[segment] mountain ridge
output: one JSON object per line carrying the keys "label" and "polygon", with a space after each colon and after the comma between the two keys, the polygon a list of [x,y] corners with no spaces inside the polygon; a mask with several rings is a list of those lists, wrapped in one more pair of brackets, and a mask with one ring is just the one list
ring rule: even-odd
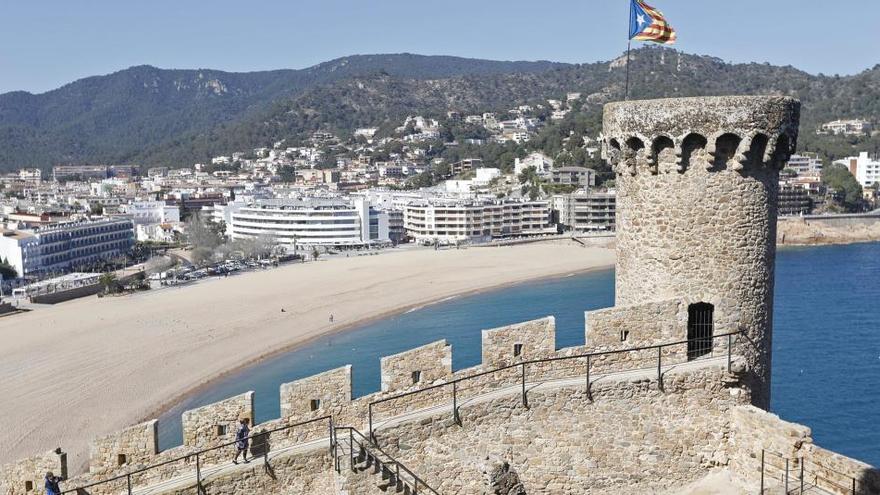
{"label": "mountain ridge", "polygon": [[[518,103],[561,96],[570,91],[586,93],[589,104],[599,104],[622,96],[623,74],[621,59],[572,65],[547,61],[496,61],[449,56],[400,53],[341,57],[302,69],[283,69],[249,72],[228,72],[209,69],[161,69],[148,65],[135,66],[106,75],[86,77],[44,93],[11,92],[0,95],[0,170],[29,166],[46,167],[66,163],[126,163],[186,165],[217,155],[264,145],[300,133],[320,129],[349,132],[353,125],[381,125],[385,120],[401,118],[410,113],[443,114],[446,108],[463,111],[502,110]],[[634,49],[631,62],[632,94],[637,97],[696,96],[710,94],[787,94],[804,100],[804,125],[814,126],[823,118],[865,117],[880,120],[880,65],[851,76],[812,75],[794,68],[754,63],[733,65],[715,57],[688,54],[667,48]]]}

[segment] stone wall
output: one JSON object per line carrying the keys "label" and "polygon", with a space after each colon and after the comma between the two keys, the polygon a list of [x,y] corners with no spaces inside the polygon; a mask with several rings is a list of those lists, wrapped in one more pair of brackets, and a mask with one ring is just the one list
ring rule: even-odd
{"label": "stone wall", "polygon": [[[240,395],[196,409],[184,412],[182,416],[183,442],[185,446],[202,448],[233,441],[241,418],[247,418],[253,426],[254,411],[253,400],[254,392],[247,392]],[[212,451],[204,456],[204,461],[209,463],[213,460],[230,459],[234,453],[234,446],[230,446],[224,449]]]}
{"label": "stone wall", "polygon": [[381,358],[381,388],[382,392],[401,391],[432,384],[436,381],[447,378],[452,374],[452,349],[444,339],[405,352]]}
{"label": "stone wall", "polygon": [[736,480],[749,490],[758,490],[761,482],[762,462],[765,488],[783,485],[787,468],[791,488],[798,487],[802,463],[806,484],[813,484],[830,493],[842,495],[851,495],[854,480],[857,494],[867,495],[880,493],[880,471],[862,462],[827,450],[814,444],[808,427],[782,420],[776,415],[751,406],[742,406],[733,410],[730,435],[730,468]]}
{"label": "stone wall", "polygon": [[[729,410],[740,402],[723,383],[724,371],[719,368],[684,374],[670,373],[664,392],[659,391],[653,381],[641,378],[630,381],[600,381],[593,386],[593,401],[588,400],[582,385],[529,392],[529,408],[523,407],[518,394],[463,405],[460,411],[462,426],[456,425],[448,414],[440,414],[378,431],[377,436],[382,448],[421,475],[440,493],[484,493],[485,475],[482,468],[487,458],[504,458],[516,472],[527,493],[581,494],[598,493],[651,493],[701,478],[709,468],[727,465],[727,446],[724,432],[728,430]],[[699,410],[697,415],[685,413]]]}
{"label": "stone wall", "polygon": [[769,407],[772,318],[778,184],[778,173],[795,147],[799,117],[799,102],[785,97],[711,97],[619,102],[605,105],[603,127],[605,152],[616,173],[617,219],[616,304],[622,306],[683,297],[712,303],[716,310],[735,316],[732,325],[747,330],[752,345],[745,350],[752,376],[756,406]]}
{"label": "stone wall", "polygon": [[342,367],[289,383],[282,384],[280,388],[281,400],[281,417],[301,421],[331,414],[339,415],[343,408],[349,405],[352,399],[351,365]]}
{"label": "stone wall", "polygon": [[3,466],[0,470],[0,493],[7,495],[25,495],[44,494],[44,475],[50,471],[56,476],[67,478],[67,463],[66,454],[59,449],[28,458]]}
{"label": "stone wall", "polygon": [[530,360],[549,357],[555,354],[555,317],[549,316],[544,318],[482,331],[482,362],[485,366],[500,367],[524,360]]}
{"label": "stone wall", "polygon": [[151,462],[159,452],[158,445],[158,420],[152,420],[95,440],[91,443],[89,466],[90,473],[94,475],[105,475],[128,468],[131,464],[141,464]]}

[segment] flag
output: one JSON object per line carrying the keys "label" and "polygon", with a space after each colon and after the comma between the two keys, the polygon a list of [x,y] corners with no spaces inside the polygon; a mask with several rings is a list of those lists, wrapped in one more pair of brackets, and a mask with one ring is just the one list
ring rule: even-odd
{"label": "flag", "polygon": [[629,36],[631,40],[644,41],[651,41],[663,44],[673,44],[676,39],[676,35],[675,31],[668,23],[661,12],[640,0],[631,0],[630,19],[630,29]]}

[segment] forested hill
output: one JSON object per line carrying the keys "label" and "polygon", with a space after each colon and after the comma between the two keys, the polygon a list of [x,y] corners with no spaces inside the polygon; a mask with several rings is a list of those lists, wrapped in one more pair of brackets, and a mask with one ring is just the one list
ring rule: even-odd
{"label": "forested hill", "polygon": [[[49,167],[61,163],[118,163],[142,159],[170,147],[177,149],[179,138],[206,132],[224,123],[237,122],[277,101],[295,97],[307,89],[362,74],[379,72],[406,79],[444,78],[465,75],[488,75],[502,73],[528,73],[545,71],[565,65],[551,62],[505,62],[442,56],[426,56],[407,54],[357,55],[338,59],[300,70],[281,70],[245,73],[233,73],[211,70],[168,70],[147,66],[137,66],[108,75],[85,78],[48,92],[36,95],[24,92],[13,92],[0,95],[0,171],[29,166]],[[181,149],[174,154],[186,163],[191,163],[193,156]]]}
{"label": "forested hill", "polygon": [[[241,73],[206,70],[164,70],[146,66],[135,67],[109,75],[87,78],[38,96],[20,92],[0,95],[0,169],[24,166],[49,166],[60,163],[122,163],[186,165],[220,154],[267,145],[284,138],[294,139],[317,129],[347,132],[357,127],[390,125],[411,114],[442,117],[448,109],[464,112],[502,111],[518,104],[563,97],[567,91],[586,94],[585,111],[597,126],[600,104],[623,97],[624,66],[621,60],[574,65],[545,62],[499,62],[448,57],[403,54],[352,56],[324,63],[307,69]],[[877,137],[854,143],[815,136],[812,130],[822,121],[859,116],[880,122],[880,65],[855,76],[816,76],[795,69],[764,64],[729,64],[712,57],[692,55],[659,48],[634,50],[630,70],[632,98],[726,94],[786,94],[803,100],[802,148],[817,148],[829,155],[845,154],[856,148],[878,151]]]}

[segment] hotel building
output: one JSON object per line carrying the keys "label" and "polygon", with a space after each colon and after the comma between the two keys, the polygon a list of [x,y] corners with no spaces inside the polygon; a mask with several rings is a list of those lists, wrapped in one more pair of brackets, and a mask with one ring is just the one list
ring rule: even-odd
{"label": "hotel building", "polygon": [[419,242],[436,242],[447,244],[463,241],[485,242],[494,238],[535,235],[556,233],[556,228],[551,222],[550,207],[546,201],[460,201],[437,200],[414,202],[404,208],[404,225],[408,236]]}
{"label": "hotel building", "polygon": [[263,235],[272,237],[278,245],[292,250],[298,247],[311,246],[340,247],[355,247],[389,243],[389,225],[387,213],[371,208],[367,199],[359,198],[350,200],[309,198],[305,199],[279,199],[257,200],[249,205],[236,205],[230,214],[231,222],[228,226],[228,232],[233,239],[252,239]]}

